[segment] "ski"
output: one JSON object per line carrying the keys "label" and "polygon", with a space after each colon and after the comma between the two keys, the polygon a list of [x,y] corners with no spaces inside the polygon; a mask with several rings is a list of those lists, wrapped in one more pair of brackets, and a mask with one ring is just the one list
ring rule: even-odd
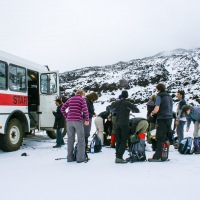
{"label": "ski", "polygon": [[54,160],[59,160],[66,159],[68,158],[57,158]]}
{"label": "ski", "polygon": [[115,149],[115,147],[107,146],[102,146],[106,148],[111,148]]}

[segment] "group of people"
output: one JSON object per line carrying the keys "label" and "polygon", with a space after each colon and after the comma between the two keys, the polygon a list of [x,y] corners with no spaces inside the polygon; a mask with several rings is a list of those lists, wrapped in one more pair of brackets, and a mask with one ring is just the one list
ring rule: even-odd
{"label": "group of people", "polygon": [[[174,124],[174,129],[176,129],[177,136],[177,140],[174,144],[175,149],[178,149],[181,142],[184,138],[184,128],[186,124],[186,132],[188,132],[192,121],[194,124],[194,130],[193,134],[194,140],[194,153],[196,154],[200,154],[200,107],[189,105],[187,103],[185,98],[185,94],[184,90],[178,90],[176,97],[177,97],[178,101],[177,109],[176,112],[172,112],[172,116],[170,116],[170,119],[174,118],[175,119]],[[147,116],[149,123],[149,131],[153,130],[157,124],[158,127],[162,120],[159,120],[160,116],[157,117],[157,111],[156,113],[157,105],[157,98],[154,94],[150,99],[147,104]],[[159,132],[163,132],[157,128],[156,135],[156,139],[162,135],[157,133]],[[158,94],[157,96],[160,96],[159,88],[157,88]],[[163,88],[160,88],[162,93],[164,87],[165,86],[161,84]],[[171,105],[170,107],[172,106],[171,99],[169,104],[168,102],[168,106]],[[166,119],[168,118],[169,119],[169,114],[168,117],[166,112],[165,111]],[[161,129],[162,127],[164,128],[165,126],[160,125]],[[168,120],[168,123],[172,123],[169,120]],[[169,127],[171,128],[171,124]],[[167,109],[167,107],[164,108]]]}
{"label": "group of people", "polygon": [[[112,103],[106,111],[102,112],[97,116],[94,109],[94,101],[98,100],[98,95],[94,92],[91,93],[85,96],[85,93],[82,89],[77,90],[75,96],[70,97],[63,105],[60,99],[56,99],[57,111],[52,111],[55,117],[54,129],[56,129],[57,137],[57,143],[53,148],[61,147],[64,143],[61,130],[67,121],[67,137],[68,135],[67,147],[68,153],[67,158],[67,162],[73,162],[73,154],[75,138],[75,134],[77,134],[77,163],[85,162],[85,152],[88,146],[88,139],[91,130],[92,118],[95,117],[94,123],[100,138],[103,143],[104,141],[104,127],[106,119],[112,121],[111,142],[111,146],[116,148],[116,154],[115,163],[127,163],[127,160],[123,158],[124,153],[127,147],[127,142],[130,135],[130,112],[139,113],[139,109],[127,99],[128,97],[128,92],[124,90],[116,101]],[[157,92],[157,96],[153,95],[149,102],[147,104],[147,120],[142,118],[137,121],[138,129],[136,133],[144,135],[147,131],[147,129],[151,130],[156,127],[156,137],[157,145],[156,150],[152,157],[147,160],[150,162],[162,162],[162,143],[168,140],[168,134],[171,129],[171,127],[173,116],[173,101],[171,96],[166,91],[165,84],[160,83],[156,86]],[[200,108],[187,105],[184,96],[184,91],[178,91],[177,96],[180,100],[178,104],[176,121],[178,140],[178,145],[184,137],[184,126],[187,120],[187,130],[188,132],[191,121],[195,122],[194,135],[194,144],[196,144],[196,152],[200,152],[200,112]],[[139,128],[143,131],[138,132]]]}

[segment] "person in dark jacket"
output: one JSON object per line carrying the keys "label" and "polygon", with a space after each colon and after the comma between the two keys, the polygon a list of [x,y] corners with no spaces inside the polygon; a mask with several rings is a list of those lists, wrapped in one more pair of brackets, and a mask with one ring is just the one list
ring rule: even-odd
{"label": "person in dark jacket", "polygon": [[56,129],[56,145],[52,147],[54,148],[58,148],[62,146],[60,145],[64,145],[64,142],[62,134],[62,128],[66,127],[65,126],[65,119],[60,109],[61,109],[62,105],[62,103],[61,99],[57,99],[56,98],[55,103],[57,107],[56,113],[55,111],[52,111],[52,112],[55,117],[55,122],[53,128]]}
{"label": "person in dark jacket", "polygon": [[173,115],[173,102],[172,98],[165,90],[165,85],[161,83],[159,83],[156,87],[158,93],[156,97],[155,107],[151,114],[152,116],[156,114],[157,114],[157,124],[156,135],[157,145],[155,155],[154,153],[153,158],[149,158],[148,161],[151,162],[159,162],[163,161],[162,158],[162,146],[164,142],[168,141],[168,134],[171,130],[171,127]]}
{"label": "person in dark jacket", "polygon": [[[110,145],[111,148],[115,148],[116,144],[115,146],[116,142],[116,131],[115,133],[116,127],[115,129],[116,125],[116,109],[111,109],[111,107],[115,102],[114,100],[111,104],[110,109],[111,116],[112,126],[111,136]],[[121,99],[121,95],[120,94],[118,99]]]}
{"label": "person in dark jacket", "polygon": [[148,118],[153,110],[154,110],[155,106],[156,95],[152,95],[147,103],[147,118]]}
{"label": "person in dark jacket", "polygon": [[87,151],[89,151],[88,146],[88,139],[90,135],[92,122],[92,118],[95,117],[96,117],[96,115],[94,107],[94,103],[98,98],[98,97],[97,93],[93,92],[89,93],[91,94],[86,95],[86,98],[85,99],[87,104],[89,116],[89,124],[88,126],[84,125],[85,141],[86,152]]}
{"label": "person in dark jacket", "polygon": [[110,143],[112,131],[112,116],[109,116],[106,121],[104,125],[104,145],[106,146],[110,146]]}
{"label": "person in dark jacket", "polygon": [[121,99],[116,101],[115,102],[111,107],[116,109],[116,151],[116,156],[115,163],[127,163],[127,161],[123,159],[123,155],[125,151],[127,142],[129,135],[129,117],[130,111],[137,113],[139,113],[139,109],[137,107],[127,100],[128,96],[128,92],[125,90],[123,90],[121,94]]}
{"label": "person in dark jacket", "polygon": [[155,129],[156,120],[156,116],[155,114],[152,118],[151,113],[154,109],[155,107],[155,105],[156,95],[152,95],[148,102],[147,103],[147,120],[149,124],[149,132],[153,130],[154,129]]}

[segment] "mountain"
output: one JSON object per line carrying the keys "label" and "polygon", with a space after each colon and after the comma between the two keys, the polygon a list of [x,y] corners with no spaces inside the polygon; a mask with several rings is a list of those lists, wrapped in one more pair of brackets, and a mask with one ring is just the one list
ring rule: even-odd
{"label": "mountain", "polygon": [[120,94],[120,90],[125,89],[129,90],[129,95],[134,103],[142,103],[147,102],[150,96],[156,93],[155,86],[160,82],[165,84],[169,93],[170,93],[175,101],[175,96],[178,89],[183,89],[186,93],[187,100],[191,100],[196,103],[200,103],[199,90],[200,92],[200,48],[194,49],[177,49],[167,52],[162,52],[150,57],[146,57],[142,59],[136,59],[125,62],[121,61],[112,65],[88,67],[65,72],[60,75],[60,85],[62,94],[69,97],[75,89],[81,88],[87,91],[95,91],[102,95],[108,95],[108,100],[117,97],[116,95]]}

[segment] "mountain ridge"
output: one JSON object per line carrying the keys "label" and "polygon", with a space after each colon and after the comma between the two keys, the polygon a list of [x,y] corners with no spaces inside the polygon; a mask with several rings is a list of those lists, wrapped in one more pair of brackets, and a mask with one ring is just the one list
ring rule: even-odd
{"label": "mountain ridge", "polygon": [[60,74],[60,85],[62,94],[68,98],[76,89],[81,88],[87,92],[94,91],[100,94],[112,94],[111,99],[116,96],[118,90],[127,89],[133,102],[136,103],[143,103],[147,101],[152,94],[155,94],[155,86],[160,82],[164,83],[167,89],[174,99],[175,101],[175,94],[178,89],[183,89],[186,93],[187,99],[195,102],[199,104],[200,102],[199,94],[200,86],[200,48],[190,49],[183,49],[179,48],[172,51],[161,52],[152,56],[139,59],[134,59],[126,62],[122,61],[112,65],[100,66],[87,67],[64,72],[65,73]]}

